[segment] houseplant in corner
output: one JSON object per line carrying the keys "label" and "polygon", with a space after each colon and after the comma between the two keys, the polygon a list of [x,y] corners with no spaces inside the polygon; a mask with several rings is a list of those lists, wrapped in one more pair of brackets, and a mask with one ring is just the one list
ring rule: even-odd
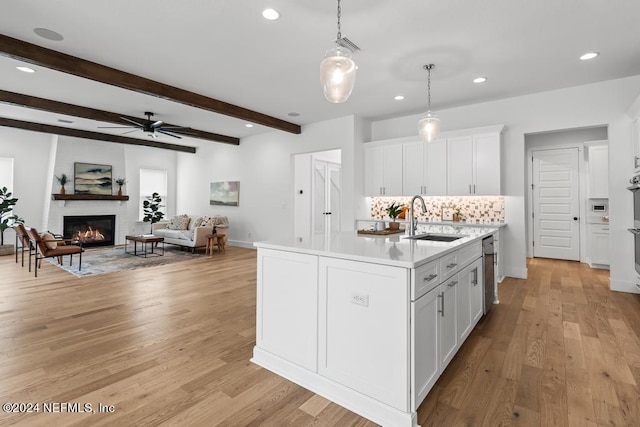
{"label": "houseplant in corner", "polygon": [[65,185],[67,182],[67,177],[64,173],[59,176],[56,175],[55,177],[58,182],[61,186],[59,194],[66,194]]}
{"label": "houseplant in corner", "polygon": [[23,222],[23,220],[13,213],[13,209],[19,199],[12,197],[12,193],[5,187],[0,188],[0,255],[6,255],[13,254],[13,245],[4,245],[4,231],[9,228],[15,225]]}
{"label": "houseplant in corner", "polygon": [[388,206],[385,210],[392,221],[389,224],[389,230],[398,230],[400,225],[396,220],[399,215],[403,212],[403,208],[400,204],[396,204],[394,201],[390,206]]}
{"label": "houseplant in corner", "polygon": [[164,206],[160,204],[162,200],[158,193],[155,192],[150,196],[146,198],[148,199],[143,202],[143,210],[144,214],[143,221],[151,223],[151,233],[153,233],[153,224],[160,221],[164,217],[164,213],[159,210],[159,209]]}

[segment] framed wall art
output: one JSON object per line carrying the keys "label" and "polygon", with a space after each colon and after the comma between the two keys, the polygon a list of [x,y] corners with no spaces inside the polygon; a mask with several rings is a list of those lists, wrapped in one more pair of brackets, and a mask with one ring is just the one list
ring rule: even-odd
{"label": "framed wall art", "polygon": [[219,182],[212,182],[210,185],[210,205],[239,206],[239,181],[223,181]]}
{"label": "framed wall art", "polygon": [[80,163],[76,162],[74,165],[74,194],[87,194],[108,195],[112,195],[112,166],[89,163]]}

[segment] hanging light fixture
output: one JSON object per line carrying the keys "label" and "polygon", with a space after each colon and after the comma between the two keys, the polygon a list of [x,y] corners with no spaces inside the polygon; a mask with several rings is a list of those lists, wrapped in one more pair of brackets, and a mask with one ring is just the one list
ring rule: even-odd
{"label": "hanging light fixture", "polygon": [[422,67],[428,71],[428,108],[426,116],[419,121],[419,134],[422,139],[428,142],[434,141],[438,135],[440,127],[440,120],[435,113],[431,111],[431,69],[436,66],[433,64],[429,64]]}
{"label": "hanging light fixture", "polygon": [[335,103],[341,103],[346,101],[349,97],[354,87],[357,68],[355,62],[351,59],[353,52],[360,50],[359,47],[345,37],[343,38],[341,32],[341,2],[338,0],[337,13],[337,33],[336,46],[326,52],[325,56],[320,65],[320,78],[325,98],[330,102]]}

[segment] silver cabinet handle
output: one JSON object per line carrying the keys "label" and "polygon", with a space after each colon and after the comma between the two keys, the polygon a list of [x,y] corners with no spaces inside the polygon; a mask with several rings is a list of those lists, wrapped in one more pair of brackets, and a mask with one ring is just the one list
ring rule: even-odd
{"label": "silver cabinet handle", "polygon": [[469,193],[472,194],[472,187],[470,183],[469,186]]}
{"label": "silver cabinet handle", "polygon": [[440,298],[441,298],[441,309],[438,310],[438,313],[440,313],[442,318],[443,316],[444,318],[444,292],[440,292],[437,297]]}
{"label": "silver cabinet handle", "polygon": [[477,267],[473,269],[474,277],[472,281],[472,282],[475,287],[478,283],[478,269]]}
{"label": "silver cabinet handle", "polygon": [[453,281],[451,282],[446,286],[451,287],[452,287],[456,285],[457,285],[458,282],[457,281]]}
{"label": "silver cabinet handle", "polygon": [[449,269],[453,268],[457,266],[457,263],[451,263],[447,265],[446,268]]}
{"label": "silver cabinet handle", "polygon": [[423,278],[424,283],[425,282],[428,282],[436,278],[437,276],[437,274],[432,274],[428,276]]}

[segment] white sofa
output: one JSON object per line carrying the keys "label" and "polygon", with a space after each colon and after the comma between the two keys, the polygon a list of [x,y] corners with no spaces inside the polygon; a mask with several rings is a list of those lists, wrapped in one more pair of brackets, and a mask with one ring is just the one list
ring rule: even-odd
{"label": "white sofa", "polygon": [[[207,236],[211,234],[214,226],[216,227],[216,234],[224,236],[224,241],[226,244],[229,225],[227,217],[223,216],[209,216],[189,215],[189,221],[186,229],[173,229],[171,224],[175,224],[176,220],[161,221],[152,225],[152,231],[154,235],[165,238],[163,242],[189,248],[194,252],[196,248],[205,247],[207,243]],[[205,225],[198,225],[203,220],[205,221]]]}

